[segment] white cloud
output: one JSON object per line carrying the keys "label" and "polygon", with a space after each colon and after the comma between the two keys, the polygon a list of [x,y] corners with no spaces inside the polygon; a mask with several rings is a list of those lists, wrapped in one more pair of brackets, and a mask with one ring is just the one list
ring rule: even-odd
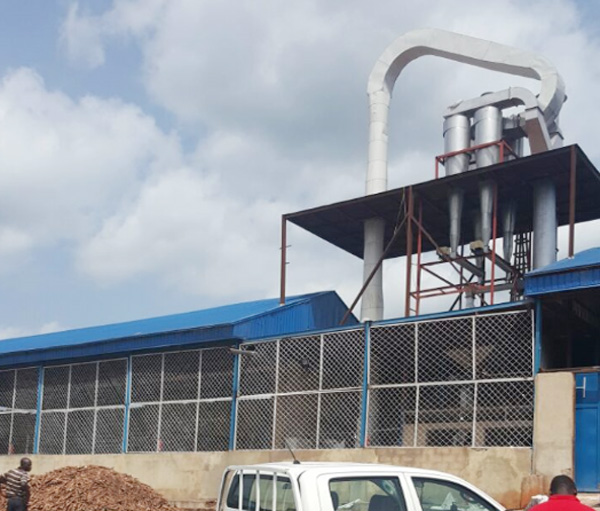
{"label": "white cloud", "polygon": [[[142,278],[192,297],[202,296],[221,301],[273,295],[278,292],[279,224],[281,214],[363,194],[367,143],[366,79],[380,52],[400,33],[421,26],[438,26],[541,52],[557,64],[565,78],[570,96],[562,120],[567,141],[579,140],[595,159],[600,153],[594,139],[595,121],[588,105],[600,103],[598,41],[585,30],[573,2],[565,0],[484,3],[474,0],[457,3],[427,0],[403,9],[396,0],[379,1],[377,9],[362,0],[285,2],[274,0],[240,0],[220,2],[161,0],[115,0],[105,12],[90,15],[79,2],[71,4],[61,29],[61,41],[71,62],[97,71],[119,51],[119,44],[136,44],[143,59],[131,73],[141,73],[148,96],[177,120],[193,140],[194,150],[184,155],[176,133],[165,133],[148,113],[123,101],[90,96],[77,99],[48,89],[40,76],[28,68],[4,73],[0,93],[0,256],[15,264],[31,250],[64,242],[73,246],[79,272],[108,287]],[[526,82],[433,59],[423,59],[411,65],[397,83],[390,125],[390,186],[397,186],[433,177],[433,156],[442,151],[441,116],[445,107],[457,99]],[[335,287],[349,304],[360,287],[361,261],[291,228],[288,291],[295,293]],[[387,263],[386,288],[390,315],[402,314],[404,262]]]}
{"label": "white cloud", "polygon": [[121,202],[128,200],[143,180],[164,168],[180,164],[181,157],[178,139],[159,130],[153,120],[134,106],[113,99],[107,100],[89,96],[76,101],[59,92],[48,92],[41,77],[30,69],[23,68],[6,74],[0,84],[0,219],[1,250],[25,251],[34,247],[55,244],[62,242],[77,243],[91,235]]}

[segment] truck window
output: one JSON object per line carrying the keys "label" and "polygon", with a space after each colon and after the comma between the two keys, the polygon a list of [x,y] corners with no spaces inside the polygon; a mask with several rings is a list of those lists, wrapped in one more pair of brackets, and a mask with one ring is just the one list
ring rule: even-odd
{"label": "truck window", "polygon": [[496,507],[462,485],[444,480],[413,477],[412,479],[423,511],[499,511]]}
{"label": "truck window", "polygon": [[[273,504],[273,496],[274,488],[272,475],[260,475],[260,505],[257,507],[257,487],[255,474],[243,474],[243,485],[242,510],[247,511],[295,511],[296,509],[291,482],[289,478],[281,477],[277,477],[276,482],[276,504],[274,508]],[[227,498],[227,510],[239,510],[240,480],[239,473],[233,479],[230,486]]]}
{"label": "truck window", "polygon": [[329,483],[329,491],[334,511],[370,511],[374,509],[389,511],[406,511],[406,505],[399,481],[397,477],[352,477],[331,479]]}

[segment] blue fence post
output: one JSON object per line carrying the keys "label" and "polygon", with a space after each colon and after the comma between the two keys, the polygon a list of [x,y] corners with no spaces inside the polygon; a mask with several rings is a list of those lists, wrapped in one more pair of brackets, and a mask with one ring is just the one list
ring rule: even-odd
{"label": "blue fence post", "polygon": [[534,375],[538,374],[541,366],[542,346],[541,339],[542,333],[542,303],[540,298],[537,298],[535,302],[535,313],[534,320],[535,324],[534,347]]}
{"label": "blue fence post", "polygon": [[[240,356],[236,354],[234,357],[233,378],[232,389],[232,397],[230,423],[229,446],[229,450],[234,450],[235,446],[236,422],[236,417],[237,401],[239,373]],[[239,345],[235,346],[239,348]]]}
{"label": "blue fence post", "polygon": [[126,387],[125,406],[123,432],[122,452],[127,453],[128,432],[129,426],[129,421],[131,398],[132,372],[132,357],[130,354],[127,358],[127,366]]}
{"label": "blue fence post", "polygon": [[39,441],[41,422],[41,414],[43,386],[43,377],[44,367],[39,365],[38,370],[38,383],[37,394],[36,413],[36,417],[34,435],[34,439],[33,454],[37,454],[39,449]]}
{"label": "blue fence post", "polygon": [[363,396],[362,400],[361,421],[360,440],[360,447],[367,447],[367,426],[368,402],[369,365],[370,341],[370,322],[366,321],[364,328],[365,341],[364,350],[363,380],[362,389]]}

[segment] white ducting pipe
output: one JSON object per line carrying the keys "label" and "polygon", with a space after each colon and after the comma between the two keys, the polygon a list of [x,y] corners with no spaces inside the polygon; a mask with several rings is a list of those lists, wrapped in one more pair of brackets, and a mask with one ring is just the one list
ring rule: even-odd
{"label": "white ducting pipe", "polygon": [[533,193],[533,229],[534,233],[533,240],[533,269],[541,268],[556,261],[557,233],[556,202],[556,188],[554,182],[550,180],[541,180],[535,183]]}
{"label": "white ducting pipe", "polygon": [[[466,149],[470,146],[470,141],[471,137],[470,132],[470,119],[464,115],[455,115],[444,119],[444,152],[445,154]],[[463,190],[454,186],[448,193],[450,234],[449,239],[452,257],[456,257],[460,241],[463,200]],[[448,158],[444,166],[446,175],[452,175],[464,172],[468,170],[469,162],[469,154],[463,153]]]}
{"label": "white ducting pipe", "polygon": [[[502,115],[500,109],[495,106],[485,106],[476,111],[474,116],[475,146],[498,141],[502,138]],[[489,245],[492,235],[492,221],[494,190],[494,183],[490,180],[486,180],[480,184],[481,233],[484,250],[489,250]],[[499,146],[491,146],[476,150],[476,167],[480,168],[495,164],[499,162]]]}
{"label": "white ducting pipe", "polygon": [[[409,32],[392,43],[382,54],[372,70],[368,83],[368,92],[370,104],[369,157],[366,185],[367,195],[387,190],[388,136],[387,132],[389,107],[393,88],[398,77],[407,64],[416,59],[426,55],[436,56],[491,70],[540,80],[541,84],[538,103],[545,120],[550,123],[555,120],[565,99],[564,85],[560,76],[554,67],[539,55],[529,52],[491,42],[437,29],[423,29]],[[377,304],[368,302],[384,295],[382,291],[372,292],[367,291],[363,298],[362,310],[381,310]],[[381,259],[384,249],[382,240],[379,246],[368,247],[365,243],[365,267],[367,264],[366,257]],[[365,239],[376,239],[369,230],[378,228],[377,222],[365,221]],[[369,287],[381,284],[372,281]],[[374,320],[383,318],[379,316],[368,318]]]}

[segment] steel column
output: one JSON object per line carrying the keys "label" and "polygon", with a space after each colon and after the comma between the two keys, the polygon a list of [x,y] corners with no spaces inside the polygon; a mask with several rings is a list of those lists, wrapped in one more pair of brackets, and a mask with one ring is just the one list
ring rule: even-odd
{"label": "steel column", "polygon": [[286,278],[287,238],[287,219],[286,215],[282,215],[281,226],[281,252],[280,285],[280,305],[285,305],[286,289]]}
{"label": "steel column", "polygon": [[408,190],[407,220],[406,239],[406,251],[407,255],[406,264],[406,282],[405,305],[405,316],[410,317],[411,283],[412,259],[412,237],[413,239],[412,229],[414,206],[412,186]]}
{"label": "steel column", "polygon": [[[417,292],[416,299],[415,312],[418,317],[420,310],[420,300],[421,278],[421,268],[422,246],[422,231],[419,227],[418,231],[417,242],[417,267],[416,288]],[[422,225],[422,202],[423,201],[419,200],[419,225]]]}
{"label": "steel column", "polygon": [[574,257],[574,244],[575,214],[576,192],[576,172],[577,158],[575,146],[571,146],[570,153],[570,173],[569,196],[569,240],[568,257]]}

